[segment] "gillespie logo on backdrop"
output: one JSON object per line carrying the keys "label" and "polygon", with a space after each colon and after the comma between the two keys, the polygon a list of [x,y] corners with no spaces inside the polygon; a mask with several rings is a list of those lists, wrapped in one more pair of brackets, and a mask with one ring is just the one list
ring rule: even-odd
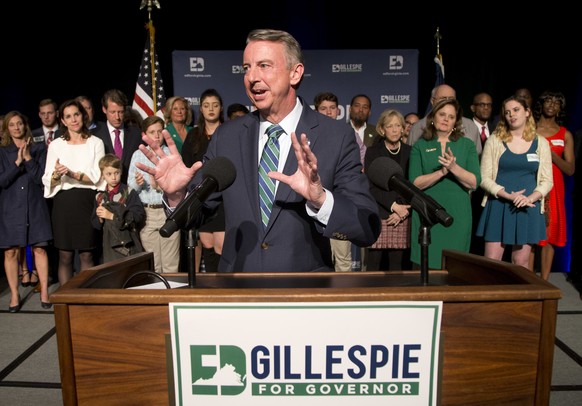
{"label": "gillespie logo on backdrop", "polygon": [[363,64],[361,63],[355,63],[353,64],[333,64],[331,65],[331,69],[332,73],[359,73],[363,71]]}
{"label": "gillespie logo on backdrop", "polygon": [[350,345],[256,345],[247,351],[235,345],[190,345],[190,352],[192,383],[192,395],[223,396],[237,396],[249,390],[251,396],[289,397],[296,396],[330,397],[341,396],[418,396],[420,385],[421,375],[418,369],[422,359],[421,344],[409,343],[400,344]]}

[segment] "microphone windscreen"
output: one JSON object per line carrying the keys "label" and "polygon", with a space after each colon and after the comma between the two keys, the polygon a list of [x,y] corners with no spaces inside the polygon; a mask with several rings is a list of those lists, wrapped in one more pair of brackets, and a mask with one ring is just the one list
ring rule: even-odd
{"label": "microphone windscreen", "polygon": [[217,191],[222,191],[229,187],[234,181],[236,177],[236,170],[233,163],[228,158],[219,156],[212,159],[205,163],[203,170],[203,179],[210,177],[214,179],[218,183]]}
{"label": "microphone windscreen", "polygon": [[399,164],[389,157],[379,157],[374,160],[367,169],[366,174],[371,182],[376,186],[384,190],[390,191],[389,182],[394,175],[403,175],[403,171]]}

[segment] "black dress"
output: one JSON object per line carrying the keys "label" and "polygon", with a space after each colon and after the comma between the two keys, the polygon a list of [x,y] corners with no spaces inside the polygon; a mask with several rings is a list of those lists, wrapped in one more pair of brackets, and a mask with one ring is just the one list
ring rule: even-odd
{"label": "black dress", "polygon": [[[207,136],[200,131],[198,126],[196,126],[189,131],[183,144],[181,153],[183,161],[186,166],[191,167],[195,162],[202,161],[210,140]],[[198,231],[207,232],[214,232],[225,231],[225,217],[223,204],[221,204],[218,208],[214,216],[198,228]]]}

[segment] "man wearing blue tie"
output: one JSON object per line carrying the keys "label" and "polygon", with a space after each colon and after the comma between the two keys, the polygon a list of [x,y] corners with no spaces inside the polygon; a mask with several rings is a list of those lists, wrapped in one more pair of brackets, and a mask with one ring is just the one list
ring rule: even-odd
{"label": "man wearing blue tie", "polygon": [[[236,179],[230,187],[209,197],[194,222],[198,225],[223,199],[226,218],[226,232],[219,272],[290,272],[333,271],[329,238],[349,240],[360,246],[371,245],[380,233],[380,220],[375,202],[370,194],[368,181],[362,170],[358,147],[351,127],[345,123],[317,113],[297,94],[304,72],[303,56],[300,45],[288,32],[260,28],[249,33],[243,56],[244,82],[247,95],[257,110],[236,120],[226,122],[217,129],[210,142],[203,162],[222,156],[232,161],[237,171]],[[154,175],[164,193],[169,207],[176,207],[202,179],[202,163],[198,162],[189,168],[184,165],[169,134],[163,133],[171,152],[169,156],[164,155],[157,144],[144,139],[152,148],[139,147],[155,166],[151,168],[138,164],[138,168]],[[274,200],[269,214],[261,210],[259,186],[261,158],[270,138],[268,130],[274,123],[281,127],[277,138],[278,148],[277,172],[269,169],[268,177],[274,181]]]}

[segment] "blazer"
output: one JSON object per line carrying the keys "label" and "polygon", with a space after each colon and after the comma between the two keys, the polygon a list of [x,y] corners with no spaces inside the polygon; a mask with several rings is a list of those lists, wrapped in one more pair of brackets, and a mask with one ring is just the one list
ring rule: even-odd
{"label": "blazer", "polygon": [[[46,146],[47,144],[45,138],[44,128],[42,126],[33,130],[32,131],[32,139],[34,143],[36,143],[43,142]],[[58,138],[64,134],[66,127],[62,125],[59,125],[55,133],[54,133],[51,141]]]}
{"label": "blazer", "polygon": [[[124,134],[123,151],[121,161],[122,159],[123,172],[121,178],[121,183],[127,184],[127,180],[133,152],[139,149],[139,145],[143,143],[141,136],[141,130],[135,127],[130,126],[126,126],[123,128]],[[114,148],[108,128],[107,123],[99,123],[97,127],[90,132],[102,140],[104,144],[106,154],[110,153],[114,155]]]}
{"label": "blazer", "polygon": [[28,161],[24,160],[19,167],[15,163],[18,153],[18,148],[13,143],[7,146],[0,147],[0,247],[25,246],[49,241],[53,239],[50,215],[46,200],[43,197],[43,189],[42,178],[46,163],[47,151],[46,146],[42,143],[33,143],[30,150],[32,158]]}
{"label": "blazer", "polygon": [[[204,158],[204,162],[218,156],[225,157],[232,161],[237,171],[236,179],[230,187],[220,193],[214,193],[206,201],[198,219],[198,225],[206,211],[216,208],[220,202],[224,203],[226,233],[218,272],[286,272],[333,271],[329,238],[348,240],[359,246],[369,246],[376,240],[380,232],[380,221],[376,203],[370,193],[368,180],[362,172],[358,146],[355,140],[353,129],[347,123],[332,119],[313,110],[302,99],[303,111],[296,129],[296,134],[307,133],[311,148],[317,158],[318,170],[323,186],[334,194],[334,206],[326,226],[311,218],[306,211],[306,201],[286,184],[279,183],[269,223],[266,229],[261,224],[258,191],[258,142],[260,121],[258,110],[233,121],[228,121],[219,126],[213,135]],[[297,160],[292,148],[283,169],[283,174],[292,175],[297,169]],[[190,184],[190,190],[203,179],[201,169]]]}
{"label": "blazer", "polygon": [[363,140],[365,147],[369,147],[373,145],[378,142],[381,138],[378,133],[376,129],[376,124],[372,124],[368,122],[367,121]]}

